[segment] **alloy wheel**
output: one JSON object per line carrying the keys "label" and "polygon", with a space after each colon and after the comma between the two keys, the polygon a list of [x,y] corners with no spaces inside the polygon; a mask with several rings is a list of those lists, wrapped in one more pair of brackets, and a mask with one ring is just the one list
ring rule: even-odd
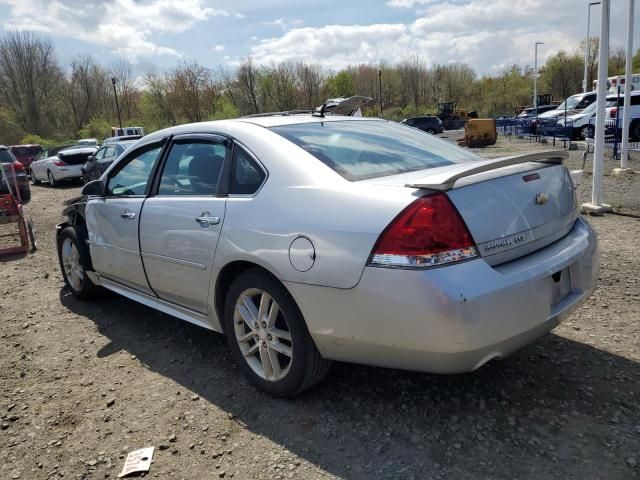
{"label": "alloy wheel", "polygon": [[266,291],[255,288],[244,290],[239,296],[234,309],[234,319],[235,338],[245,360],[252,370],[260,377],[268,381],[278,381],[286,377],[291,367],[293,355],[293,346],[291,332],[286,319],[278,304]]}
{"label": "alloy wheel", "polygon": [[74,242],[70,239],[66,238],[63,243],[61,249],[61,257],[65,275],[69,283],[74,290],[79,291],[82,289],[84,282],[84,270],[81,264],[79,252]]}

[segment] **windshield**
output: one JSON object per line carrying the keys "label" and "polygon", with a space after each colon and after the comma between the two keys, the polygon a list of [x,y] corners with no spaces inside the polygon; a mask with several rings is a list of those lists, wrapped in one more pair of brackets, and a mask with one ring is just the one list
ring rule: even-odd
{"label": "windshield", "polygon": [[393,122],[357,120],[306,123],[271,127],[271,130],[305,150],[349,181],[356,181],[422,170],[481,159],[476,155],[450,143],[416,129],[407,128]]}
{"label": "windshield", "polygon": [[575,108],[577,108],[576,107],[580,101],[580,95],[575,95],[568,98],[557,107],[557,110],[564,110],[566,106],[566,110],[571,110]]}

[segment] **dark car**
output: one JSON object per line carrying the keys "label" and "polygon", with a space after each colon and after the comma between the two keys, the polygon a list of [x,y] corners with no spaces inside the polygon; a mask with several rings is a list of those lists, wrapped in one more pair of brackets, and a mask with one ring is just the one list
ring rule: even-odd
{"label": "dark car", "polygon": [[10,147],[10,150],[18,161],[28,170],[29,166],[43,149],[39,144],[30,144],[28,145],[14,145]]}
{"label": "dark car", "polygon": [[[11,191],[14,191],[13,177],[15,176],[17,187],[21,202],[24,204],[30,201],[31,195],[28,175],[27,175],[25,167],[17,160],[8,147],[0,144],[0,163],[10,183]],[[0,174],[0,193],[9,193],[9,188],[2,179]]]}
{"label": "dark car", "polygon": [[518,118],[534,118],[543,113],[557,108],[557,105],[546,105],[542,106],[538,106],[537,108],[533,107],[529,108],[525,108],[518,116]]}
{"label": "dark car", "polygon": [[421,116],[408,118],[399,123],[413,127],[426,132],[433,134],[438,134],[443,133],[444,129],[442,121],[438,117],[426,115],[427,116]]}
{"label": "dark car", "polygon": [[90,181],[99,179],[102,174],[113,162],[117,158],[125,151],[137,141],[137,139],[133,139],[131,140],[125,140],[117,142],[105,143],[101,148],[97,150],[95,154],[86,161],[82,168],[83,178],[85,183]]}

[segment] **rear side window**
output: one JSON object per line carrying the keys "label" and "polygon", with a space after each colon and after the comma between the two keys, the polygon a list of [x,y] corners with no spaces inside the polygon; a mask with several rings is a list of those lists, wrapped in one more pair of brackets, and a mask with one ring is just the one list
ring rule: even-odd
{"label": "rear side window", "polygon": [[236,147],[233,162],[231,167],[230,184],[230,194],[241,194],[250,195],[258,191],[266,176],[264,172],[255,162],[243,149]]}
{"label": "rear side window", "polygon": [[331,168],[349,181],[355,181],[429,169],[463,162],[481,160],[478,156],[446,141],[422,133],[414,129],[409,129],[392,122],[372,120],[336,121],[318,122],[271,127],[272,130],[303,149]]}
{"label": "rear side window", "polygon": [[631,98],[630,102],[631,106],[635,106],[640,105],[640,95],[632,95]]}

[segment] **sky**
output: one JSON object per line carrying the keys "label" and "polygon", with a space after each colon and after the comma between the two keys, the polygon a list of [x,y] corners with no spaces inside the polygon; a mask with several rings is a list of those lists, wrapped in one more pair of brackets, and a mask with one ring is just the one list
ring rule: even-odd
{"label": "sky", "polygon": [[[350,64],[396,62],[418,54],[427,65],[466,62],[479,74],[495,74],[512,64],[533,65],[533,42],[544,42],[539,51],[539,63],[559,50],[574,51],[586,34],[588,0],[302,0],[0,0],[0,25],[5,30],[28,30],[49,36],[56,47],[60,60],[67,63],[75,55],[90,54],[106,66],[121,57],[131,62],[137,74],[168,69],[182,61],[195,61],[210,67],[221,65],[233,68],[249,56],[254,63],[267,65],[283,61],[302,61],[319,64],[329,69],[338,69]],[[626,42],[627,0],[611,0],[611,47],[623,47]],[[592,37],[599,34],[600,6],[593,6],[591,27]],[[637,39],[640,33],[640,6],[636,6],[634,21]],[[634,49],[639,47],[640,41],[634,40]]]}

